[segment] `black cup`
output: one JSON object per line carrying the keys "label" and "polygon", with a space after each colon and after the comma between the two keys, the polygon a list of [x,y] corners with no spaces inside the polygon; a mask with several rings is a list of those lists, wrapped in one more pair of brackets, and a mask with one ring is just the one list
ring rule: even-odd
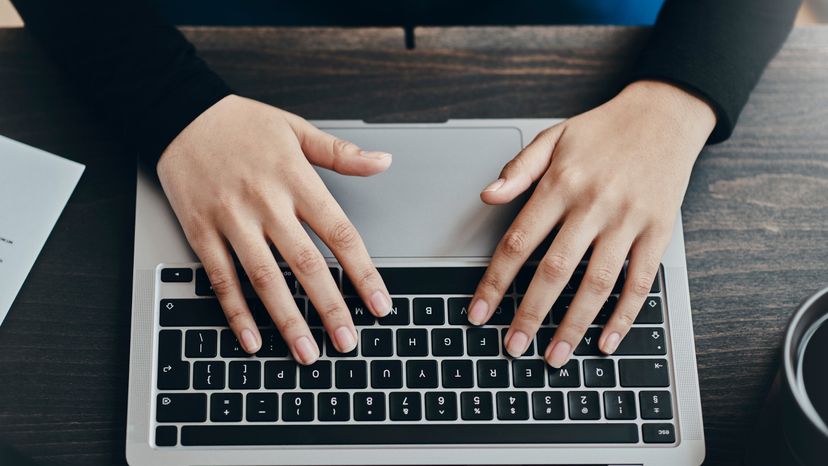
{"label": "black cup", "polygon": [[750,466],[828,466],[828,288],[825,288],[802,303],[789,321],[782,351],[782,362],[754,433],[747,443],[748,447],[744,462]]}

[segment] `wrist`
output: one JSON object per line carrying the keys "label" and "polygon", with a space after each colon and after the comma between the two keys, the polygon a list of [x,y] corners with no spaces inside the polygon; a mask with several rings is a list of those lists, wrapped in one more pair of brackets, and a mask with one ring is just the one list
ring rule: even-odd
{"label": "wrist", "polygon": [[664,118],[684,133],[690,135],[698,135],[706,140],[712,132],[716,124],[716,113],[711,104],[704,98],[673,84],[661,81],[649,80],[640,80],[627,85],[618,96],[634,100],[644,106],[648,112],[652,112],[660,118]]}

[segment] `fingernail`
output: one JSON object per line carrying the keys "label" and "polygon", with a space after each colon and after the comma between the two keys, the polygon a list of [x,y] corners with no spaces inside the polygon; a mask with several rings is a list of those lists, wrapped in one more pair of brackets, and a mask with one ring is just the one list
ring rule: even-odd
{"label": "fingernail", "polygon": [[486,192],[491,192],[496,191],[502,187],[506,180],[502,178],[499,178],[486,187],[483,191]]}
{"label": "fingernail", "polygon": [[241,341],[244,347],[246,352],[250,353],[254,353],[259,350],[260,346],[256,337],[254,333],[249,329],[244,329],[241,334]]}
{"label": "fingernail", "polygon": [[604,344],[604,352],[608,355],[613,354],[616,350],[620,342],[621,337],[619,333],[613,331],[607,338]]}
{"label": "fingernail", "polygon": [[517,358],[523,355],[527,348],[529,343],[529,339],[527,335],[521,331],[514,331],[511,336],[508,343],[507,348],[508,353],[513,357]]}
{"label": "fingernail", "polygon": [[384,293],[380,291],[376,291],[371,298],[371,304],[376,314],[377,314],[381,317],[385,316],[390,312],[391,304],[390,300]]}
{"label": "fingernail", "polygon": [[555,368],[559,368],[565,365],[569,360],[571,353],[571,345],[564,341],[558,341],[552,348],[547,357],[548,364]]}
{"label": "fingernail", "polygon": [[468,312],[467,319],[471,324],[476,325],[482,325],[486,317],[488,309],[488,305],[486,301],[481,299],[479,299],[474,302],[472,306]]}
{"label": "fingernail", "polygon": [[365,157],[377,160],[383,160],[387,158],[391,158],[392,154],[386,152],[376,151],[368,151],[362,150],[359,154]]}
{"label": "fingernail", "polygon": [[349,328],[345,326],[340,326],[335,332],[335,338],[340,352],[345,353],[349,352],[355,348],[356,342],[352,332]]}
{"label": "fingernail", "polygon": [[304,364],[311,364],[316,360],[319,355],[317,345],[306,336],[301,336],[295,343],[294,350],[299,361]]}

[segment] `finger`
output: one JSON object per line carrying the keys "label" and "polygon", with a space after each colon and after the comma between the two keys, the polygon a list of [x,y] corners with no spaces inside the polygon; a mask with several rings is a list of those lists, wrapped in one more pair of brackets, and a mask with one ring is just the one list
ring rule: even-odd
{"label": "finger", "polygon": [[563,132],[564,125],[558,124],[539,133],[532,142],[528,145],[514,158],[505,165],[498,178],[484,189],[479,197],[488,204],[501,204],[510,202],[516,197],[528,189],[534,181],[538,180],[547,171],[556,144]]}
{"label": "finger", "polygon": [[571,356],[572,348],[576,348],[609,296],[623,267],[634,233],[623,231],[598,237],[594,243],[593,250],[586,270],[574,298],[553,337],[545,353],[545,358],[550,365],[557,368],[566,364]]}
{"label": "finger", "polygon": [[598,229],[597,225],[579,218],[566,220],[546,253],[539,263],[537,269],[523,298],[505,338],[506,349],[514,357],[521,356],[530,343],[540,325],[572,275],[596,234]]}
{"label": "finger", "polygon": [[392,163],[392,155],[386,152],[362,150],[354,143],[340,139],[330,134],[320,130],[305,120],[295,115],[289,114],[288,122],[296,134],[305,155],[312,164],[329,169],[344,175],[369,176],[385,171]]}
{"label": "finger", "polygon": [[226,317],[230,328],[246,352],[251,354],[257,352],[261,346],[261,337],[243,294],[240,285],[232,258],[223,240],[217,232],[197,241],[190,241],[195,253],[200,259],[210,282],[213,291],[217,298]]}
{"label": "finger", "polygon": [[620,343],[629,331],[649,294],[653,282],[656,277],[660,264],[660,259],[670,240],[670,230],[661,233],[649,232],[640,236],[634,244],[630,252],[630,259],[623,288],[618,302],[603,331],[599,341],[599,348],[606,354],[613,354]]}

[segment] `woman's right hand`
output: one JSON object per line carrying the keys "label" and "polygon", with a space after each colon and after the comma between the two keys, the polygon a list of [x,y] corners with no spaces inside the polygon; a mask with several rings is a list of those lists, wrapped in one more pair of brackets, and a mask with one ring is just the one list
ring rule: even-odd
{"label": "woman's right hand", "polygon": [[346,175],[369,176],[385,171],[391,165],[391,155],[383,152],[368,152],[318,129],[300,117],[265,104],[230,94],[191,122],[168,146],[157,165],[157,172],[164,190],[190,244],[202,263],[231,328],[246,352],[255,353],[261,346],[261,336],[243,295],[229,247],[233,249],[257,293],[297,361],[303,364],[315,363],[320,352],[270,249],[272,243],[297,277],[318,312],[337,350],[346,353],[357,345],[357,334],[347,307],[322,255],[304,229],[301,222],[307,223],[332,251],[371,312],[379,318],[389,313],[391,306],[389,294],[358,233],[313,168],[312,164]]}

